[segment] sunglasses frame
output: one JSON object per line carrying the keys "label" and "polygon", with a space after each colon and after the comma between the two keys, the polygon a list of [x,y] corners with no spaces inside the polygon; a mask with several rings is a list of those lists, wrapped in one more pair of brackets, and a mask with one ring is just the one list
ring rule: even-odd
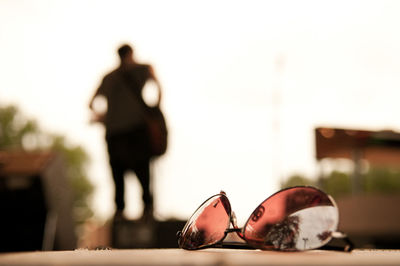
{"label": "sunglasses frame", "polygon": [[[235,212],[232,209],[230,202],[224,191],[221,192],[210,197],[203,202],[193,213],[190,217],[185,225],[182,230],[177,232],[178,244],[179,247],[184,249],[191,250],[199,250],[209,248],[219,248],[242,249],[260,249],[249,244],[245,237],[244,230],[246,226],[252,217],[252,215],[249,217],[243,227],[244,228],[239,228],[237,224]],[[181,243],[183,234],[186,230],[192,224],[188,224],[196,213],[201,208],[211,199],[218,196],[225,198],[229,205],[229,213],[227,209],[226,211],[229,218],[228,223],[224,232],[224,236],[217,242],[190,249],[182,247]],[[339,251],[350,252],[355,248],[353,243],[346,234],[337,231],[332,233],[331,238],[328,243],[316,249],[321,250],[332,250]],[[290,189],[301,188],[311,188],[323,193],[328,196],[331,201],[333,206],[337,208],[336,202],[334,200],[330,195],[319,189],[312,186],[294,186],[292,187],[284,188],[274,193],[259,204],[255,210],[265,202],[269,199],[278,194],[282,192],[286,191]],[[231,233],[236,233],[241,240],[245,241],[244,243],[240,242],[224,242],[225,238]],[[329,243],[333,239],[338,239],[342,241],[341,245],[330,245]],[[279,251],[283,251],[287,252],[287,250],[273,249],[267,249],[270,250]]]}

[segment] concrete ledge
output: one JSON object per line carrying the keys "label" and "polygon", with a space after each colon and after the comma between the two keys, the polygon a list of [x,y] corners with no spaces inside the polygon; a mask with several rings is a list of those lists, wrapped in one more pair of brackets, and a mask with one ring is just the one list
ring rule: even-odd
{"label": "concrete ledge", "polygon": [[50,252],[34,252],[18,253],[0,254],[0,265],[83,265],[182,265],[400,265],[400,251],[376,250],[356,250],[350,253],[317,250],[304,252],[283,252],[252,250],[208,249],[197,251],[187,251],[179,249],[134,249],[132,250],[107,250],[93,251],[85,250]]}

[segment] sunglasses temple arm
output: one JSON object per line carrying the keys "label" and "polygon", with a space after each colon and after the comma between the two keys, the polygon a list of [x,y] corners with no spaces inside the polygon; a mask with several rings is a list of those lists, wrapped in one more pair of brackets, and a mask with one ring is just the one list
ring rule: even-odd
{"label": "sunglasses temple arm", "polygon": [[350,252],[354,249],[354,245],[353,243],[347,235],[340,232],[334,232],[332,235],[333,239],[337,239],[342,241],[342,245],[341,246],[335,245],[330,245],[328,244],[320,248],[320,249],[327,250],[334,250],[339,251]]}
{"label": "sunglasses temple arm", "polygon": [[[238,249],[243,249],[254,250],[255,248],[245,243],[237,242],[224,242],[222,241],[211,246],[214,248],[219,248]],[[237,233],[237,234],[240,238],[244,239],[242,235],[241,230],[240,228],[228,228],[230,229],[226,229],[224,238],[222,239],[225,239],[228,234],[231,233]]]}
{"label": "sunglasses temple arm", "polygon": [[214,248],[220,248],[237,249],[241,249],[254,250],[255,248],[251,246],[246,244],[247,243],[219,243],[212,246]]}

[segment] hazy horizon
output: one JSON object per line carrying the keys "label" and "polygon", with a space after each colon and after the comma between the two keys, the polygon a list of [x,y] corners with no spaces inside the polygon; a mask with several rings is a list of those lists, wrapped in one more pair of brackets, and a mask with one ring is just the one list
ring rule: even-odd
{"label": "hazy horizon", "polygon": [[[202,201],[223,189],[227,192],[239,220],[246,219],[259,203],[278,189],[280,181],[295,173],[316,177],[318,169],[314,156],[314,127],[325,126],[378,130],[385,129],[400,130],[399,109],[397,104],[400,82],[400,32],[398,34],[400,2],[394,1],[129,1],[24,1],[2,0],[0,5],[0,71],[3,75],[0,81],[0,104],[17,104],[23,112],[36,119],[44,129],[63,134],[70,140],[86,149],[92,160],[88,173],[91,181],[96,187],[93,205],[97,216],[103,219],[112,215],[114,206],[112,185],[102,126],[89,124],[88,102],[104,75],[118,65],[115,49],[122,43],[132,43],[139,61],[152,64],[163,86],[163,100],[162,105],[170,128],[169,151],[155,166],[156,211],[162,217],[187,218]],[[130,179],[127,215],[136,218],[140,213],[138,186],[135,180]]]}

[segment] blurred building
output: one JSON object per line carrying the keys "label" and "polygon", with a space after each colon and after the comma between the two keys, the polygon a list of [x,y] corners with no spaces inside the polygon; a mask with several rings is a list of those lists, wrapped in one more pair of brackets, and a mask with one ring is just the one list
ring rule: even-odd
{"label": "blurred building", "polygon": [[400,248],[400,214],[399,210],[400,200],[400,194],[367,193],[363,193],[362,172],[362,162],[365,161],[371,166],[400,168],[400,133],[392,131],[373,131],[346,129],[329,128],[315,128],[316,146],[316,157],[318,161],[326,158],[339,159],[349,159],[353,161],[354,165],[354,170],[352,176],[352,194],[336,199],[340,214],[340,220],[339,229],[349,234],[359,247],[394,248]]}
{"label": "blurred building", "polygon": [[372,131],[348,129],[330,128],[315,128],[316,146],[316,157],[318,161],[325,158],[344,158],[353,160],[356,164],[360,160],[366,160],[369,164],[381,166],[398,166],[400,169],[400,133],[388,130],[384,131]]}

